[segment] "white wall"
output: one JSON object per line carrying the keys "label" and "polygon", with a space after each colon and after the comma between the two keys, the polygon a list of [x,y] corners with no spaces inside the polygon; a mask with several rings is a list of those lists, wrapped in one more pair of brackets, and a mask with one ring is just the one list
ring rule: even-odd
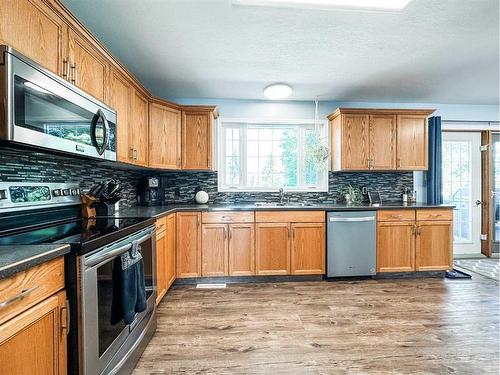
{"label": "white wall", "polygon": [[[240,118],[260,118],[264,119],[283,118],[314,118],[314,102],[294,101],[241,100],[223,99],[199,99],[175,98],[171,100],[180,104],[197,104],[216,105],[218,106],[221,117]],[[321,117],[325,117],[339,107],[393,108],[425,108],[436,109],[435,115],[440,115],[444,121],[500,121],[500,113],[498,105],[476,105],[421,103],[383,103],[361,102],[346,102],[327,101],[320,102],[319,109]]]}

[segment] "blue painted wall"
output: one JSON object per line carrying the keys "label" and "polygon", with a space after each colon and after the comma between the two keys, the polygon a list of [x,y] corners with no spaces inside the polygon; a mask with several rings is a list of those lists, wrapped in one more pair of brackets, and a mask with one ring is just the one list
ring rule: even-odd
{"label": "blue painted wall", "polygon": [[[283,118],[299,118],[303,119],[310,118],[314,118],[314,103],[302,101],[284,101],[278,102],[274,101],[258,100],[216,99],[197,99],[173,98],[171,100],[180,104],[199,104],[216,105],[218,106],[221,117],[232,118],[260,118],[264,119]],[[436,109],[435,115],[441,115],[443,120],[466,121],[500,121],[500,115],[499,106],[495,105],[473,105],[424,103],[391,103],[345,102],[326,101],[320,103],[320,116],[325,117],[339,107],[384,108],[427,108]]]}

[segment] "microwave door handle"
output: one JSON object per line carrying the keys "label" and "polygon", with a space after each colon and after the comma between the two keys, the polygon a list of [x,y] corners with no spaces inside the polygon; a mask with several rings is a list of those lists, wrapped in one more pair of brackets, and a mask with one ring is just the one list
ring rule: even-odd
{"label": "microwave door handle", "polygon": [[[109,140],[109,131],[110,133],[109,123],[102,109],[99,109],[95,115],[92,121],[92,136],[94,140],[94,144],[96,148],[99,155],[103,155],[105,151],[108,146]],[[97,142],[97,121],[101,118],[103,122],[103,142],[100,148]]]}

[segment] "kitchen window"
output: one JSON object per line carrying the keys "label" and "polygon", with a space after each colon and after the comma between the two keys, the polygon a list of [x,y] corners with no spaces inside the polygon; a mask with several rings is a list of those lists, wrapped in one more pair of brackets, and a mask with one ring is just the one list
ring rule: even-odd
{"label": "kitchen window", "polygon": [[236,191],[275,191],[281,188],[290,191],[328,191],[328,161],[318,162],[315,156],[318,145],[323,142],[327,142],[327,125],[325,121],[317,124],[312,121],[263,121],[221,120],[218,132],[218,183],[219,191],[227,192]]}

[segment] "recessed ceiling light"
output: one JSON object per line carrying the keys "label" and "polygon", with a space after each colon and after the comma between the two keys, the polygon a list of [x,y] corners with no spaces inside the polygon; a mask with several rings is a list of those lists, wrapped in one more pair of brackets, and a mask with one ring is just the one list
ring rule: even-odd
{"label": "recessed ceiling light", "polygon": [[238,5],[277,7],[300,8],[325,9],[325,10],[339,8],[344,9],[386,10],[395,11],[404,9],[412,0],[233,0],[233,4]]}
{"label": "recessed ceiling light", "polygon": [[292,88],[290,85],[282,83],[276,83],[266,87],[264,90],[264,94],[268,99],[275,100],[279,100],[284,99],[288,97],[292,94]]}

